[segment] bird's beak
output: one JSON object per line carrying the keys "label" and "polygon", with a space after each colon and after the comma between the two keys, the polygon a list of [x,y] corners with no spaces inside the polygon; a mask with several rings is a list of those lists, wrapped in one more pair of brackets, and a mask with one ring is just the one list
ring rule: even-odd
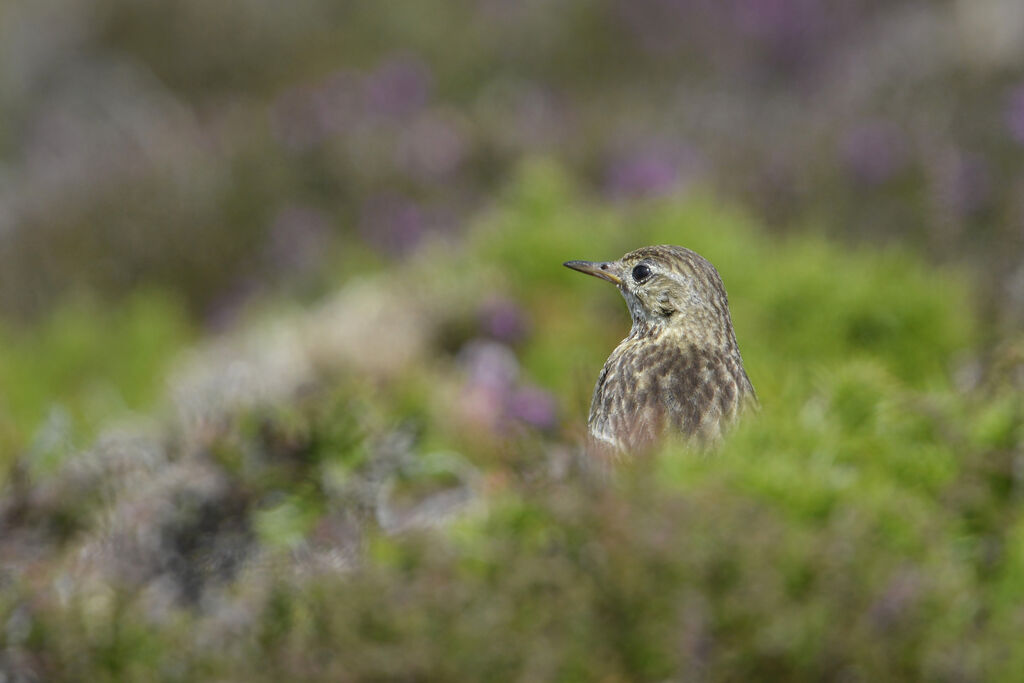
{"label": "bird's beak", "polygon": [[566,261],[563,265],[574,270],[607,280],[618,286],[622,285],[622,278],[619,276],[620,268],[617,262],[598,262],[580,261]]}

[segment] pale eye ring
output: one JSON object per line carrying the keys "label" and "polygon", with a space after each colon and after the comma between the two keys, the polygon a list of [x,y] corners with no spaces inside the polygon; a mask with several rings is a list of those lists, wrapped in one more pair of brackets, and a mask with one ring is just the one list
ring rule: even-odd
{"label": "pale eye ring", "polygon": [[651,268],[645,264],[637,264],[632,270],[632,277],[637,283],[641,283],[649,278],[652,273]]}

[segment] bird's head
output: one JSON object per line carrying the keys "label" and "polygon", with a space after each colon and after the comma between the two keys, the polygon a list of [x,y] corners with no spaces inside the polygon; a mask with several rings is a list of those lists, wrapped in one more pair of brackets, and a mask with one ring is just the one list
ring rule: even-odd
{"label": "bird's head", "polygon": [[697,345],[717,346],[735,344],[725,290],[720,277],[713,265],[697,253],[679,246],[661,245],[641,248],[628,253],[618,260],[604,262],[570,261],[563,264],[572,269],[604,279],[618,286],[626,301],[632,317],[634,335],[659,334],[669,331],[679,334]]}

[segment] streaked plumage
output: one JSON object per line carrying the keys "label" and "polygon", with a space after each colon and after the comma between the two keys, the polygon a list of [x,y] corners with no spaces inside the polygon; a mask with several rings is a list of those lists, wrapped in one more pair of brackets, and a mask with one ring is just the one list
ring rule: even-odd
{"label": "streaked plumage", "polygon": [[608,358],[597,380],[592,399],[588,424],[591,437],[598,444],[620,451],[635,451],[651,445],[669,428],[703,446],[712,445],[748,404],[757,405],[754,390],[744,368],[731,322],[726,293],[717,270],[703,257],[684,247],[666,245],[641,248],[611,262],[569,261],[567,267],[611,281],[619,287],[632,316],[632,330]]}

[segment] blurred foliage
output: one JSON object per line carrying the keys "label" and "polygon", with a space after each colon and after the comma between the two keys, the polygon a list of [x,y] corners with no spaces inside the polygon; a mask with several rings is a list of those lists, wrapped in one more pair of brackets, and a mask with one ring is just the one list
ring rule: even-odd
{"label": "blurred foliage", "polygon": [[[1024,218],[1024,10],[1018,0],[852,0],[839,5],[800,0],[395,0],[391,1],[9,0],[0,5],[0,680],[1018,680],[1024,661],[1017,643],[1024,621],[1024,379],[1022,234]],[[727,286],[740,347],[762,405],[713,456],[672,445],[645,460],[600,472],[581,458],[585,416],[597,370],[628,327],[628,313],[613,288],[560,267],[565,259],[607,259],[652,242],[685,244],[715,263]]]}
{"label": "blurred foliage", "polygon": [[[410,280],[434,301],[440,320],[426,355],[397,376],[381,379],[358,365],[335,372],[280,404],[242,408],[205,430],[198,446],[174,435],[166,467],[202,468],[214,484],[194,489],[187,515],[157,524],[158,546],[182,559],[128,580],[107,579],[62,593],[24,572],[0,584],[0,603],[10,615],[0,637],[0,666],[54,680],[371,680],[1015,680],[1022,664],[1016,643],[1022,621],[1022,394],[1011,378],[1017,350],[1005,348],[991,377],[954,384],[979,337],[968,278],[953,270],[928,267],[907,251],[839,248],[810,233],[773,240],[710,194],[626,205],[587,200],[555,163],[530,162],[492,208],[471,222],[464,245],[434,249],[383,272],[382,283]],[[639,244],[686,243],[716,263],[727,286],[742,352],[762,404],[715,454],[697,454],[670,443],[662,452],[607,473],[576,459],[589,391],[604,357],[629,327],[624,305],[614,288],[560,267],[570,258],[611,258]],[[440,525],[408,524],[441,496],[470,489],[474,500]],[[64,516],[92,519],[110,502],[57,483]],[[557,397],[553,423],[521,408],[514,396],[530,383],[533,402],[547,389]],[[154,598],[168,582],[179,582],[184,599],[162,602]],[[226,538],[238,544],[237,557],[216,550]],[[386,353],[385,339],[374,339],[366,354]],[[66,542],[90,538],[89,521]]]}
{"label": "blurred foliage", "polygon": [[151,0],[11,0],[0,6],[0,154],[6,178],[0,188],[0,313],[32,317],[56,305],[69,290],[85,287],[112,299],[139,285],[174,288],[204,322],[230,319],[240,303],[294,280],[322,288],[330,257],[362,241],[390,257],[404,257],[435,234],[453,234],[502,187],[522,158],[540,154],[556,158],[593,192],[617,201],[677,193],[710,185],[779,232],[805,222],[851,243],[901,243],[943,260],[977,264],[987,313],[1019,329],[1024,298],[1020,268],[1024,129],[1024,13],[1016,0],[926,2],[859,0],[829,5],[802,0],[572,0],[513,2],[494,0],[296,1],[285,8],[265,0],[155,2]]}
{"label": "blurred foliage", "polygon": [[73,449],[87,446],[103,424],[130,411],[150,409],[154,399],[163,395],[163,378],[176,353],[194,334],[184,308],[171,296],[154,292],[137,293],[116,307],[107,308],[93,298],[71,299],[36,326],[10,325],[0,327],[0,471],[26,447],[32,453],[31,462],[53,464]]}

